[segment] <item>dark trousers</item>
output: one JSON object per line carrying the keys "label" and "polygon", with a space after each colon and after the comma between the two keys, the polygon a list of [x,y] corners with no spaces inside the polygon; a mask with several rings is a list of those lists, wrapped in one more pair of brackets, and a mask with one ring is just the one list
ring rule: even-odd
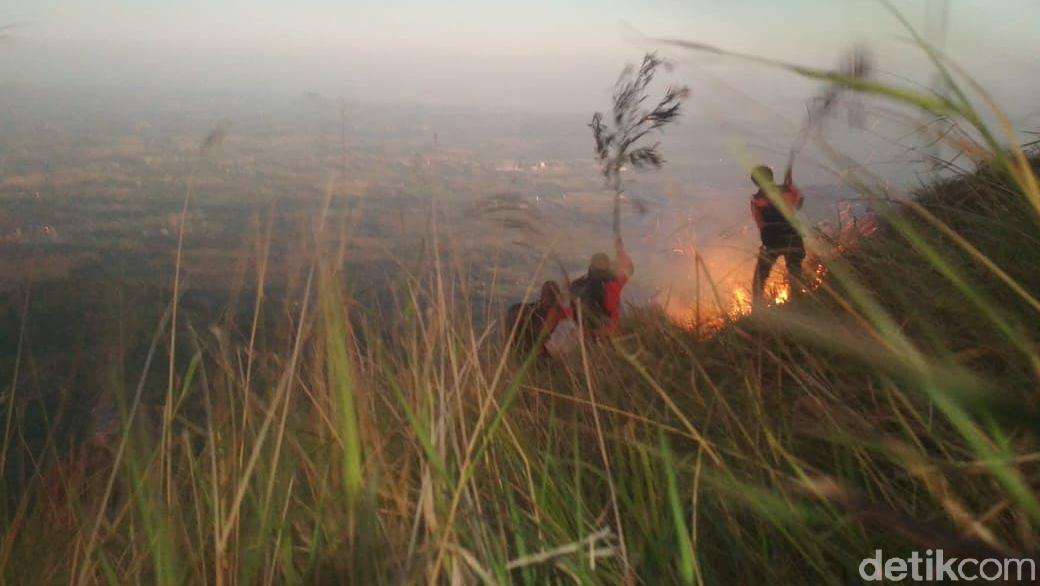
{"label": "dark trousers", "polygon": [[760,305],[765,283],[775,263],[781,256],[785,258],[790,289],[792,296],[798,293],[802,280],[802,263],[806,255],[803,240],[797,235],[784,235],[776,237],[763,238],[763,243],[760,249],[754,275],[752,294],[753,305]]}

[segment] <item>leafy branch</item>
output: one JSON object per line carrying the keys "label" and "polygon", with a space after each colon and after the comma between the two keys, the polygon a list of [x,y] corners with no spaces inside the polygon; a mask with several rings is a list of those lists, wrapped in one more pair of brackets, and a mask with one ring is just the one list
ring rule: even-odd
{"label": "leafy branch", "polygon": [[620,235],[620,204],[622,192],[621,171],[628,166],[640,169],[660,168],[666,162],[659,149],[660,143],[645,145],[639,144],[647,135],[664,127],[679,117],[682,100],[689,95],[688,87],[668,87],[663,95],[650,109],[645,106],[649,98],[648,91],[659,68],[668,64],[654,53],[647,53],[638,69],[630,65],[625,67],[615,83],[611,121],[606,121],[603,113],[595,112],[589,125],[592,128],[597,158],[601,165],[604,178],[614,191],[614,230],[616,235]]}

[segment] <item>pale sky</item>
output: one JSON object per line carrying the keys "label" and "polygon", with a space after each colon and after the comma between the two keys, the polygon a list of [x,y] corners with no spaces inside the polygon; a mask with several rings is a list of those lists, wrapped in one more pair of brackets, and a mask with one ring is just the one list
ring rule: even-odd
{"label": "pale sky", "polygon": [[[609,107],[610,88],[620,68],[655,47],[678,64],[667,82],[689,84],[693,93],[684,120],[687,136],[712,157],[700,162],[707,167],[737,144],[762,157],[784,152],[794,135],[816,86],[791,74],[734,60],[649,44],[646,37],[679,38],[807,65],[835,68],[842,53],[856,42],[871,48],[882,80],[928,87],[934,74],[919,50],[907,41],[907,32],[879,0],[445,0],[7,0],[0,12],[0,22],[21,23],[1,49],[0,82],[101,87],[121,91],[169,89],[294,96],[315,92],[367,101],[444,105],[566,115],[580,134],[590,111]],[[918,30],[987,88],[1021,132],[1040,130],[1040,0],[892,0]],[[882,166],[894,157],[880,139],[854,131],[844,137],[851,153]],[[903,145],[889,145],[896,154]]]}
{"label": "pale sky", "polygon": [[[531,54],[564,47],[586,50],[617,42],[617,21],[626,21],[650,34],[665,36],[699,36],[762,47],[768,35],[799,39],[810,53],[849,36],[880,37],[901,31],[877,0],[532,0],[521,1],[477,0],[8,0],[0,14],[13,22],[31,22],[39,33],[78,38],[190,42],[237,47],[313,48],[357,45],[400,46],[465,51],[519,52],[526,43]],[[975,47],[980,39],[989,50],[1035,51],[1040,8],[1034,0],[949,0],[951,46]],[[938,16],[943,0],[897,0],[893,3],[923,30],[927,13]]]}
{"label": "pale sky", "polygon": [[[91,80],[116,84],[250,85],[271,84],[345,88],[363,94],[436,102],[499,102],[510,107],[566,110],[593,91],[601,91],[624,60],[635,60],[646,46],[638,36],[678,37],[813,65],[830,66],[844,47],[865,41],[877,53],[879,62],[893,72],[913,73],[914,51],[899,40],[907,34],[877,0],[392,0],[7,0],[0,12],[0,22],[21,23],[10,46],[11,58],[0,67],[4,81]],[[894,0],[910,20],[965,67],[982,76],[1001,93],[1035,93],[1024,84],[1040,77],[1040,3],[1035,0]],[[943,1],[949,2],[949,20],[945,40],[939,34]],[[547,105],[537,89],[562,98]],[[680,58],[710,63],[704,56],[679,54]]]}

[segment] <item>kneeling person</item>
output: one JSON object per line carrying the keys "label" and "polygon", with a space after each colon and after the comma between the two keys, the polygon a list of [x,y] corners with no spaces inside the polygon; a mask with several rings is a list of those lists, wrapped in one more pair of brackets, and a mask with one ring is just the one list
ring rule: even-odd
{"label": "kneeling person", "polygon": [[510,307],[507,316],[507,325],[513,333],[514,347],[520,354],[536,351],[540,354],[546,354],[546,343],[558,324],[569,318],[570,310],[562,302],[560,289],[556,281],[543,282],[538,301],[531,303],[517,303]]}
{"label": "kneeling person", "polygon": [[615,241],[616,261],[612,263],[608,255],[604,253],[597,253],[592,258],[586,275],[576,280],[570,287],[576,304],[580,304],[580,309],[576,306],[575,311],[581,318],[581,328],[586,335],[596,338],[611,336],[619,331],[621,302],[621,291],[634,271],[633,262],[625,251],[622,239],[618,237]]}

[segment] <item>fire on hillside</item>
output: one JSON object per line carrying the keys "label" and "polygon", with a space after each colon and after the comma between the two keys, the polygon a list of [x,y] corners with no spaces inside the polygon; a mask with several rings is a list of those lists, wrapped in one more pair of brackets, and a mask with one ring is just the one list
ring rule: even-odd
{"label": "fire on hillside", "polygon": [[[710,296],[701,295],[694,298],[670,295],[664,299],[657,299],[664,312],[672,322],[686,329],[700,332],[703,336],[710,336],[727,323],[748,315],[752,312],[753,306],[750,288],[744,283],[732,284],[727,293],[717,290],[715,283],[710,283]],[[879,227],[876,217],[871,213],[856,209],[846,202],[837,208],[837,223],[823,222],[817,225],[816,238],[827,243],[830,254],[841,255],[856,247],[859,242],[875,233]],[[763,299],[763,308],[780,306],[790,301],[792,297],[791,285],[781,271],[777,269],[776,276],[766,282]],[[822,285],[828,270],[823,258],[811,255],[807,263],[813,267],[807,275],[801,293],[808,293],[816,290]],[[707,270],[704,256],[698,256],[691,245],[671,249],[677,256],[689,259],[690,266],[688,272],[694,275],[699,269],[702,277]],[[745,271],[750,272],[752,267],[747,266]]]}
{"label": "fire on hillside", "polygon": [[[737,285],[729,293],[728,297],[722,296],[703,299],[699,302],[677,297],[671,297],[660,302],[662,309],[672,322],[686,329],[700,332],[706,336],[710,336],[727,323],[751,314],[753,306],[750,288],[744,285]],[[767,308],[783,305],[791,300],[791,285],[782,275],[766,283],[763,307]],[[814,291],[820,287],[827,273],[827,266],[821,261],[816,260],[813,264],[813,270],[802,290],[803,293]]]}

